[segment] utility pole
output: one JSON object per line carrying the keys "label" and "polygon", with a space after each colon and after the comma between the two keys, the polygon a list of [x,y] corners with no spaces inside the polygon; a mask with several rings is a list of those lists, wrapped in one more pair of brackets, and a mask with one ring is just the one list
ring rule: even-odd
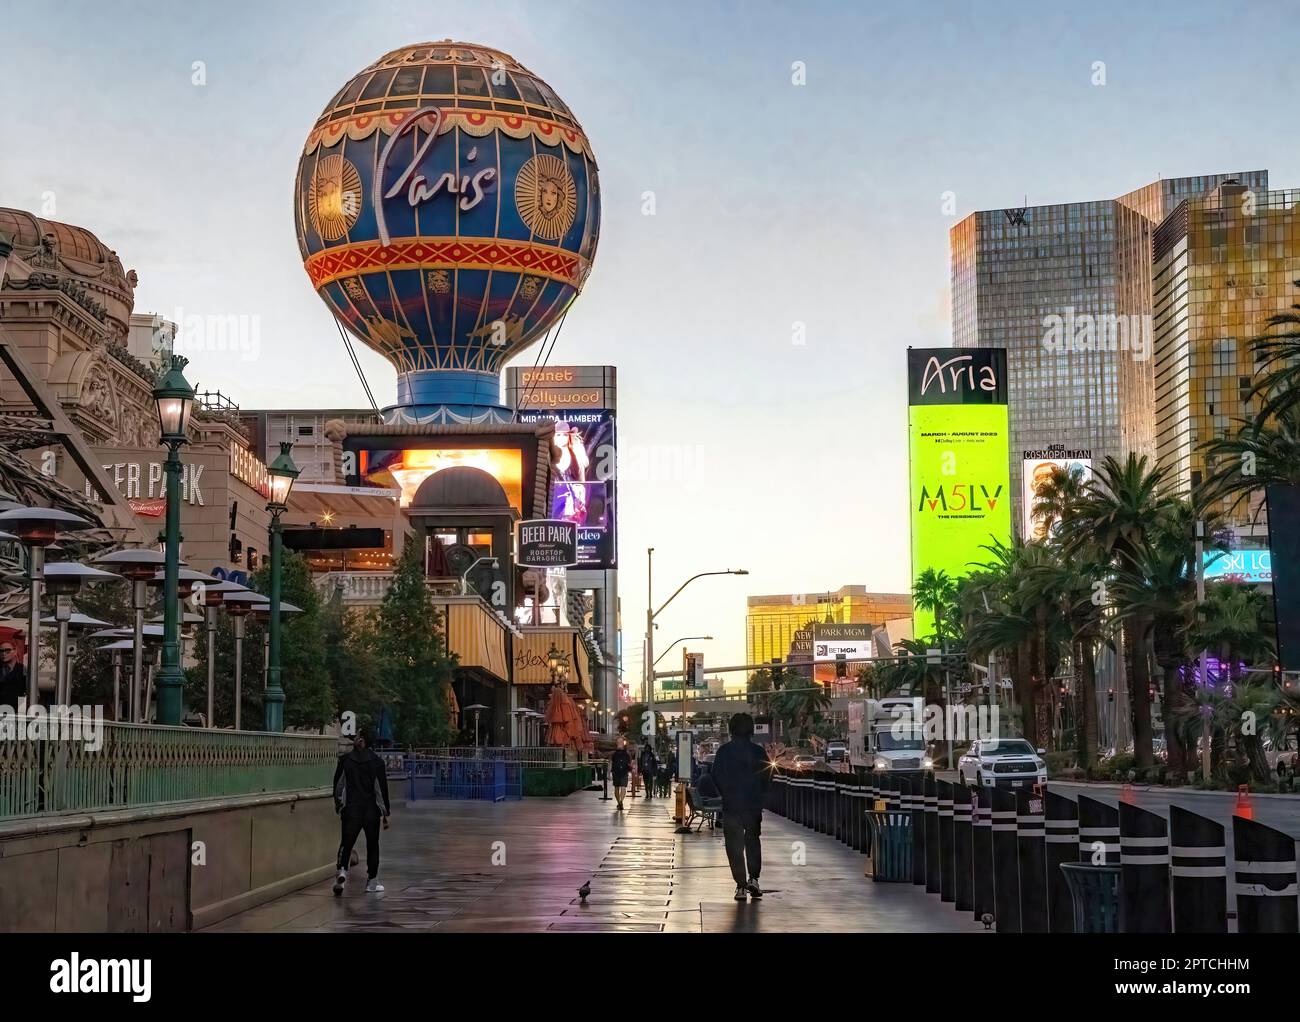
{"label": "utility pole", "polygon": [[647,548],[647,592],[645,669],[646,673],[646,702],[653,735],[657,738],[657,723],[654,718],[654,682],[655,681],[653,643],[654,613],[652,575],[652,556],[655,548]]}

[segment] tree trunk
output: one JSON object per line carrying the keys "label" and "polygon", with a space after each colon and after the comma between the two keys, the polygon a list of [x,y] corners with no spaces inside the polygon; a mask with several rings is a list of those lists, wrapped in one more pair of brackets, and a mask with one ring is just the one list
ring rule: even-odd
{"label": "tree trunk", "polygon": [[1141,628],[1132,628],[1132,634],[1127,636],[1126,649],[1132,649],[1133,671],[1131,676],[1130,695],[1133,727],[1135,766],[1140,769],[1150,768],[1153,763],[1151,704],[1150,693],[1151,679],[1149,645],[1149,629],[1143,621]]}
{"label": "tree trunk", "polygon": [[1016,655],[1015,690],[1020,703],[1021,729],[1024,736],[1034,735],[1035,704],[1032,674],[1032,639],[1027,638],[1017,646]]}
{"label": "tree trunk", "polygon": [[1167,754],[1167,783],[1183,785],[1186,777],[1187,754],[1182,738],[1174,724],[1175,712],[1185,698],[1181,688],[1179,676],[1179,665],[1166,663],[1164,667],[1163,708],[1164,730]]}
{"label": "tree trunk", "polygon": [[1099,724],[1096,697],[1096,673],[1095,646],[1089,638],[1079,643],[1081,651],[1079,681],[1077,700],[1080,712],[1076,730],[1078,745],[1078,766],[1086,770],[1095,763],[1098,744]]}
{"label": "tree trunk", "polygon": [[1268,785],[1272,779],[1260,736],[1241,734],[1240,741],[1249,763],[1254,781],[1259,785]]}
{"label": "tree trunk", "polygon": [[1035,722],[1033,742],[1036,748],[1051,748],[1049,715],[1050,703],[1047,648],[1048,642],[1047,606],[1040,603],[1036,613],[1036,647],[1034,689],[1035,693]]}

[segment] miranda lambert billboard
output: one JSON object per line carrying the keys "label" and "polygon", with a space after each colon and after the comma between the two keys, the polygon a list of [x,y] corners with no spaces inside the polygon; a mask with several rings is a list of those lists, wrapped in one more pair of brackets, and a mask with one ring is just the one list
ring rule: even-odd
{"label": "miranda lambert billboard", "polygon": [[[1009,543],[1012,534],[1009,465],[1006,353],[1003,349],[945,348],[908,350],[911,565],[913,583],[927,569],[944,572],[954,580],[969,574],[974,564],[986,562],[992,556],[983,548],[996,542]],[[914,610],[914,634],[922,638],[934,633],[932,612],[919,607]]]}

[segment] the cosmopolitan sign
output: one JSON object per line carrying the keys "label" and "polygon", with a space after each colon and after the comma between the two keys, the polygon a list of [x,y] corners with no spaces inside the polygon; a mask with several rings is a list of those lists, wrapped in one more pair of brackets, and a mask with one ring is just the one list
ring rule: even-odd
{"label": "the cosmopolitan sign", "polygon": [[[459,175],[450,171],[442,173],[432,184],[419,168],[436,140],[442,126],[442,111],[436,107],[424,107],[412,114],[390,137],[381,152],[372,187],[372,202],[381,245],[388,246],[391,242],[384,213],[384,202],[402,194],[412,210],[441,193],[459,197],[459,207],[463,212],[472,209],[484,199],[486,186],[497,176],[496,167],[484,167],[472,175]],[[413,133],[421,121],[425,121],[428,134],[416,148],[409,162],[385,191],[390,157],[397,143],[409,133]],[[477,161],[478,151],[474,146],[465,157],[467,163]]]}
{"label": "the cosmopolitan sign", "polygon": [[[991,555],[983,548],[996,542],[1010,543],[1012,500],[1010,490],[1006,356],[1004,349],[947,348],[908,350],[911,559],[913,581],[928,569],[942,571],[955,580],[970,573],[973,563],[987,561]],[[914,614],[914,633],[923,639],[934,632],[933,616],[919,607]]]}
{"label": "the cosmopolitan sign", "polygon": [[516,551],[516,564],[527,567],[563,567],[577,564],[577,524],[568,521],[543,519],[519,522],[517,526]]}

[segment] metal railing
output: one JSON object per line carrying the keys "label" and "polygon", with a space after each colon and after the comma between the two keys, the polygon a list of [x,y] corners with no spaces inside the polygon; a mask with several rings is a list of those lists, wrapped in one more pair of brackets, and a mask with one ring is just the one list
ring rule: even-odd
{"label": "metal railing", "polygon": [[0,740],[0,819],[50,813],[126,809],[175,801],[256,794],[330,786],[337,761],[338,743],[333,736],[277,734],[102,722],[99,743],[48,738]]}
{"label": "metal railing", "polygon": [[437,759],[475,759],[516,763],[530,766],[563,767],[577,766],[588,762],[588,754],[570,749],[550,746],[505,747],[501,746],[414,748],[407,750],[413,755]]}

